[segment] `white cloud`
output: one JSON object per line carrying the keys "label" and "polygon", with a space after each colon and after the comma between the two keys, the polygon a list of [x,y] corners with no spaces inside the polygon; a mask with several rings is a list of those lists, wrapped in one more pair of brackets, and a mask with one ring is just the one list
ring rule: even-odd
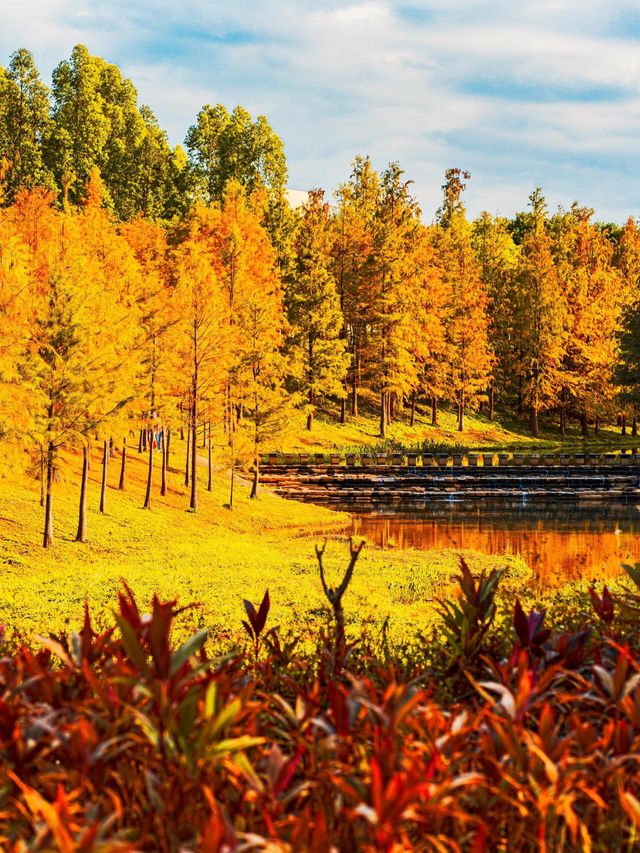
{"label": "white cloud", "polygon": [[204,102],[242,103],[254,113],[264,112],[287,145],[292,187],[323,186],[329,191],[348,176],[353,154],[370,152],[379,167],[397,158],[415,184],[428,216],[437,208],[443,169],[455,164],[473,171],[467,199],[473,213],[483,208],[508,214],[525,205],[532,186],[542,184],[553,203],[570,204],[576,197],[595,206],[603,218],[620,218],[640,212],[640,179],[631,168],[640,133],[640,15],[634,2],[622,0],[613,8],[604,0],[530,0],[517,4],[507,0],[269,0],[257,4],[242,0],[186,0],[182,3],[146,0],[23,0],[0,10],[0,62],[18,45],[32,48],[45,77],[78,40],[118,64],[135,83],[143,101],[151,105],[174,142],[180,141]]}

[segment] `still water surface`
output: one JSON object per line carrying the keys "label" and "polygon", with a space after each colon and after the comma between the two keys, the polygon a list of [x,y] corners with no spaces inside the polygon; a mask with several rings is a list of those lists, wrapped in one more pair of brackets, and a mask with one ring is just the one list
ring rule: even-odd
{"label": "still water surface", "polygon": [[432,549],[471,549],[488,554],[520,554],[543,584],[552,585],[582,578],[589,580],[610,578],[620,573],[620,563],[640,561],[640,505],[605,503],[601,505],[537,505],[532,503],[514,505],[466,501],[444,504],[433,504],[425,509],[353,514],[353,533],[365,536],[381,547]]}

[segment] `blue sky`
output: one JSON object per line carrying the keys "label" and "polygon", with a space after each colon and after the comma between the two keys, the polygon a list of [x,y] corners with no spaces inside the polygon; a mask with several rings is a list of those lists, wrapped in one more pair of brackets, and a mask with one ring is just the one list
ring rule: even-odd
{"label": "blue sky", "polygon": [[173,142],[181,142],[203,103],[243,104],[253,113],[264,113],[285,142],[292,189],[322,186],[329,192],[348,177],[354,154],[369,152],[377,168],[397,159],[412,180],[427,221],[438,207],[443,171],[453,165],[473,173],[465,199],[471,215],[484,209],[509,216],[526,206],[532,187],[542,186],[552,210],[578,200],[595,208],[598,219],[620,221],[640,213],[640,3],[626,0],[508,0],[354,0],[348,3],[325,0],[172,0],[0,0],[0,63],[7,64],[10,53],[21,45],[32,50],[47,83],[53,66],[79,42],[118,65],[136,84],[142,102],[150,104]]}

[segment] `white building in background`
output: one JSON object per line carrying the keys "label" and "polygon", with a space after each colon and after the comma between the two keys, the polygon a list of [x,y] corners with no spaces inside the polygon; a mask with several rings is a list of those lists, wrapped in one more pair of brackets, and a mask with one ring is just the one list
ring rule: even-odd
{"label": "white building in background", "polygon": [[285,196],[292,209],[297,209],[307,202],[309,193],[307,191],[292,189],[287,189],[285,192]]}

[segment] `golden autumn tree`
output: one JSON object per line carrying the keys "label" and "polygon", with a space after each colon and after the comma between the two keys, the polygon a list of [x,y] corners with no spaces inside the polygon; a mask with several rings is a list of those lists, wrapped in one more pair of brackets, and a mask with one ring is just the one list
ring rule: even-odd
{"label": "golden autumn tree", "polygon": [[211,233],[212,211],[204,206],[197,206],[187,223],[187,231],[175,251],[176,309],[182,316],[183,341],[181,355],[188,382],[188,436],[190,440],[190,509],[195,512],[198,507],[198,430],[203,425],[201,405],[211,394],[213,385],[220,381],[220,361],[226,333],[224,328],[226,313],[222,289],[214,264],[214,248],[210,240]]}
{"label": "golden autumn tree", "polygon": [[34,269],[30,250],[16,223],[15,209],[0,209],[0,439],[5,449],[4,460],[11,459],[8,448],[28,449],[35,439],[33,435],[33,423],[31,419],[31,385],[33,378],[27,371],[25,358],[30,341],[31,330],[38,304],[32,289],[34,282]]}
{"label": "golden autumn tree", "polygon": [[217,282],[215,357],[209,364],[207,390],[211,400],[221,399],[230,449],[231,485],[229,507],[233,507],[234,469],[239,458],[235,435],[240,427],[251,445],[254,468],[254,484],[252,492],[257,494],[259,475],[259,453],[265,440],[281,428],[279,413],[284,396],[285,363],[280,354],[285,321],[277,259],[266,229],[262,224],[260,199],[248,198],[239,182],[230,181],[224,191],[222,206],[200,209],[198,234]]}
{"label": "golden autumn tree", "polygon": [[250,426],[250,437],[253,449],[253,478],[250,496],[255,499],[258,495],[260,472],[260,457],[263,445],[271,438],[283,432],[291,416],[290,405],[292,401],[284,388],[285,360],[280,350],[282,344],[284,321],[284,313],[278,277],[272,264],[266,264],[262,274],[255,278],[255,286],[241,309],[240,324],[242,332],[240,353],[240,367],[247,421]]}
{"label": "golden autumn tree", "polygon": [[487,290],[488,304],[487,315],[489,326],[488,331],[490,343],[495,356],[493,375],[488,391],[488,416],[491,421],[494,415],[494,403],[496,394],[503,407],[507,404],[514,389],[514,380],[517,376],[517,331],[515,325],[515,280],[519,251],[509,230],[509,220],[498,217],[494,218],[484,211],[473,224],[472,241],[481,269],[481,276]]}
{"label": "golden autumn tree", "polygon": [[[85,201],[79,215],[70,217],[77,228],[85,256],[85,274],[91,277],[92,288],[101,295],[95,306],[105,314],[97,314],[94,321],[93,344],[98,361],[103,359],[108,375],[97,374],[94,380],[95,392],[102,394],[88,406],[89,424],[82,432],[83,468],[77,541],[86,541],[86,491],[88,462],[87,458],[89,431],[96,432],[99,425],[103,431],[102,472],[99,509],[102,514],[106,511],[108,468],[112,445],[111,429],[118,418],[124,418],[124,401],[131,402],[135,383],[136,361],[138,298],[141,285],[140,268],[128,243],[118,234],[113,216],[106,208],[107,194],[98,170],[94,168],[90,173],[85,192]],[[103,405],[110,400],[116,403],[115,407]]]}
{"label": "golden autumn tree", "polygon": [[432,426],[438,426],[438,400],[445,394],[447,374],[446,363],[447,352],[446,319],[447,293],[439,258],[434,248],[431,230],[422,227],[416,247],[415,262],[416,273],[411,309],[414,321],[410,339],[412,354],[417,369],[411,391],[411,406],[410,425],[414,425],[417,394],[424,394],[430,399]]}
{"label": "golden autumn tree", "polygon": [[[167,452],[170,428],[174,420],[177,387],[179,322],[178,301],[173,299],[173,288],[169,279],[166,231],[158,224],[138,217],[121,227],[121,233],[133,251],[140,271],[141,284],[137,296],[139,328],[137,332],[137,359],[136,386],[139,390],[139,402],[143,429],[149,434],[147,482],[143,507],[151,509],[154,449],[161,454],[161,496],[167,492]],[[125,462],[125,440],[123,444],[123,467]],[[120,488],[124,487],[124,478],[121,472]]]}
{"label": "golden autumn tree", "polygon": [[613,265],[613,246],[606,233],[591,221],[593,211],[574,204],[568,213],[555,217],[555,248],[556,266],[562,281],[567,308],[567,331],[562,363],[562,379],[560,417],[561,433],[565,432],[567,406],[571,404],[580,412],[583,432],[587,430],[587,414],[589,409],[597,414],[605,414],[614,397],[613,370],[616,352],[616,336],[626,295],[622,275]]}
{"label": "golden autumn tree", "polygon": [[307,414],[307,429],[311,430],[318,403],[326,396],[344,397],[344,381],[349,359],[343,334],[344,322],[335,280],[331,270],[331,242],[332,236],[329,206],[325,203],[322,189],[309,192],[307,203],[302,207],[293,242],[294,254],[285,283],[285,300],[290,328],[287,347],[291,360],[294,387],[306,402]]}
{"label": "golden autumn tree", "polygon": [[457,407],[459,431],[463,432],[465,412],[468,408],[475,409],[486,393],[493,367],[493,355],[489,346],[487,313],[488,301],[486,288],[471,240],[471,231],[461,199],[461,194],[465,187],[461,178],[468,179],[469,175],[452,168],[445,174],[444,202],[439,214],[439,228],[434,230],[435,246],[440,258],[444,284],[447,290],[446,329],[448,378],[447,382],[449,396]]}
{"label": "golden autumn tree", "polygon": [[[254,469],[251,496],[257,498],[260,472],[260,453],[265,442],[284,428],[287,399],[284,384],[286,365],[281,350],[286,325],[281,285],[276,254],[258,212],[245,197],[237,184],[231,182],[226,188],[216,251],[218,271],[223,283],[229,322],[228,374],[233,385],[230,437],[233,443],[236,406],[244,412],[242,425],[252,447]],[[232,467],[235,458],[232,445]]]}
{"label": "golden autumn tree", "polygon": [[374,223],[380,195],[380,179],[369,158],[355,157],[350,180],[341,186],[337,192],[338,208],[334,221],[333,269],[344,319],[343,336],[347,341],[350,360],[347,383],[349,387],[350,411],[353,416],[359,415],[359,391],[363,384],[369,380],[369,342],[373,319],[372,313],[373,297],[373,245]]}
{"label": "golden autumn tree", "polygon": [[380,398],[380,437],[385,438],[396,404],[414,387],[417,371],[412,345],[416,317],[414,308],[417,271],[416,250],[420,235],[420,212],[410,192],[411,181],[403,181],[403,171],[393,162],[383,174],[381,180],[381,192],[374,222],[373,257],[372,270],[377,291],[372,305],[374,362]]}
{"label": "golden autumn tree", "polygon": [[207,246],[208,255],[218,281],[220,297],[215,363],[209,372],[209,402],[222,413],[222,420],[229,447],[229,458],[231,474],[229,508],[233,508],[235,469],[241,455],[237,442],[238,425],[245,409],[248,375],[244,369],[243,352],[245,310],[253,297],[256,286],[265,286],[261,269],[273,259],[273,251],[259,217],[240,183],[231,179],[224,190],[222,205],[208,208],[201,218],[200,227],[201,238]]}
{"label": "golden autumn tree", "polygon": [[[34,377],[32,404],[35,427],[46,452],[46,496],[43,546],[50,547],[53,542],[53,486],[58,454],[62,446],[73,447],[82,442],[85,449],[78,540],[87,538],[83,517],[86,488],[86,436],[129,401],[130,395],[123,365],[128,346],[128,323],[131,307],[119,288],[121,281],[108,275],[105,260],[88,238],[86,217],[93,215],[89,210],[78,215],[57,213],[39,190],[19,197],[16,204],[15,219],[23,237],[30,249],[35,272],[30,295],[37,307],[31,333],[27,368]],[[117,239],[113,230],[110,238]]]}
{"label": "golden autumn tree", "polygon": [[637,422],[640,403],[640,229],[631,217],[625,224],[615,251],[614,260],[621,277],[624,294],[624,303],[620,319],[620,327],[616,335],[616,355],[614,377],[618,387],[619,400],[623,407],[631,407],[633,414],[632,435],[637,435],[638,429]]}
{"label": "golden autumn tree", "polygon": [[533,215],[522,242],[516,277],[514,316],[517,325],[519,366],[523,402],[529,410],[531,434],[539,436],[539,413],[555,404],[562,386],[562,361],[565,350],[567,323],[567,308],[560,277],[554,260],[546,215],[546,206],[540,191],[536,189],[530,197]]}

